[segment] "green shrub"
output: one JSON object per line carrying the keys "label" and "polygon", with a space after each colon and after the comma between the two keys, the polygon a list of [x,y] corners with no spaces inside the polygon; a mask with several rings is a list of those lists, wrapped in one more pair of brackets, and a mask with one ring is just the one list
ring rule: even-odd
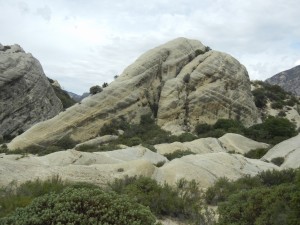
{"label": "green shrub", "polygon": [[296,135],[297,133],[295,124],[294,124],[287,119],[286,118],[282,118],[269,116],[263,123],[254,125],[246,129],[244,129],[244,135],[248,137],[257,141],[261,141],[266,142],[270,144],[276,144],[280,142]]}
{"label": "green shrub", "polygon": [[198,135],[206,133],[210,131],[211,129],[212,131],[212,126],[206,123],[200,123],[199,125],[198,123],[195,127],[195,128],[194,132]]}
{"label": "green shrub", "polygon": [[153,164],[157,167],[161,167],[167,162],[163,161],[160,161],[155,164]]}
{"label": "green shrub", "polygon": [[176,150],[176,151],[164,155],[168,160],[172,160],[176,158],[180,158],[187,155],[195,154],[195,153],[189,150],[181,151],[183,150]]}
{"label": "green shrub", "polygon": [[7,145],[6,144],[2,144],[0,147],[0,154],[3,153],[7,153],[9,151]]}
{"label": "green shrub", "polygon": [[197,137],[194,135],[190,133],[183,133],[178,136],[173,136],[175,140],[173,141],[185,142],[189,142],[194,140],[198,138],[199,137]]}
{"label": "green shrub", "polygon": [[270,170],[264,171],[258,174],[257,176],[261,181],[261,183],[265,186],[273,186],[288,183],[292,183],[296,180],[297,174],[300,175],[300,170],[288,169],[279,171],[275,170]]}
{"label": "green shrub", "polygon": [[229,131],[229,129],[233,129],[234,128],[238,130],[240,130],[244,128],[241,122],[236,120],[230,119],[218,119],[214,125],[213,126],[214,129],[222,129],[226,131]]}
{"label": "green shrub", "polygon": [[287,185],[282,185],[269,188],[270,187],[262,187],[246,191],[242,191],[229,197],[228,201],[221,203],[218,208],[219,214],[219,218],[218,225],[238,224],[261,225],[271,224],[274,225],[299,225],[300,215],[299,213],[300,209],[299,202],[300,190],[299,186],[292,184]]}
{"label": "green shrub", "polygon": [[252,93],[254,97],[254,100],[256,107],[261,109],[266,107],[267,102],[267,98],[265,94],[265,92],[263,88],[258,88],[254,90],[253,89]]}
{"label": "green shrub", "polygon": [[282,110],[278,113],[278,117],[285,117],[286,116],[286,112]]}
{"label": "green shrub", "polygon": [[2,219],[1,224],[29,224],[43,225],[60,224],[96,224],[119,225],[129,224],[138,225],[154,225],[156,220],[149,209],[136,203],[125,196],[120,196],[112,192],[108,193],[96,188],[67,188],[62,193],[56,194],[54,193],[45,195],[34,200],[31,204],[24,208],[19,209],[9,217]]}
{"label": "green shrub", "polygon": [[278,166],[281,166],[284,162],[284,157],[275,157],[277,158],[273,158],[271,161],[272,163]]}
{"label": "green shrub", "polygon": [[270,149],[266,148],[260,148],[258,149],[251,150],[243,155],[246,156],[244,157],[255,159],[259,159],[265,155],[268,151]]}
{"label": "green shrub", "polygon": [[221,202],[227,201],[229,197],[236,194],[240,192],[244,192],[255,188],[268,187],[276,186],[284,184],[293,184],[297,179],[298,175],[300,179],[300,170],[286,169],[288,170],[280,170],[282,171],[272,170],[264,171],[252,177],[247,175],[234,181],[230,181],[226,178],[219,178],[214,184],[214,185],[208,188],[205,194],[205,199],[208,204],[216,205]]}
{"label": "green shrub", "polygon": [[57,141],[54,145],[63,149],[71,149],[75,147],[77,143],[69,136],[67,135],[63,137]]}
{"label": "green shrub", "polygon": [[199,137],[203,138],[208,137],[220,138],[222,136],[226,134],[226,131],[222,129],[214,129],[204,134],[199,136]]}
{"label": "green shrub", "polygon": [[[204,194],[199,190],[196,182],[194,181],[179,180],[176,187],[172,187],[166,184],[160,185],[153,179],[145,177],[126,177],[123,179],[116,179],[114,182],[110,183],[110,188],[117,193],[126,195],[135,200],[139,203],[145,206],[148,206],[155,215],[159,217],[171,216],[172,217],[186,220],[193,224],[210,224],[206,222],[212,220],[212,213],[204,207],[202,199]],[[204,210],[207,214],[203,214]]]}
{"label": "green shrub", "polygon": [[103,91],[103,89],[98,85],[94,85],[96,86],[92,86],[90,89],[90,94],[93,95],[94,95]]}
{"label": "green shrub", "polygon": [[276,109],[282,109],[284,105],[285,104],[281,101],[279,101],[271,103],[271,108]]}

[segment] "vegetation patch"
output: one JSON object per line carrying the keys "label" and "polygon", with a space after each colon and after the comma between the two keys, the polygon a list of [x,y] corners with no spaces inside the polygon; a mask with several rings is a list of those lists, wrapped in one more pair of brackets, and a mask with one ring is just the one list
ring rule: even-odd
{"label": "vegetation patch", "polygon": [[117,193],[128,196],[134,199],[139,203],[150,208],[151,211],[158,217],[165,217],[167,216],[191,222],[188,224],[210,224],[213,219],[213,213],[205,207],[203,200],[203,192],[199,191],[198,184],[194,181],[189,182],[183,179],[179,180],[176,187],[169,186],[168,184],[160,185],[153,179],[145,177],[126,177],[123,179],[117,179],[109,185],[112,190]]}
{"label": "vegetation patch", "polygon": [[260,124],[256,124],[248,128],[244,127],[241,122],[230,119],[218,119],[214,125],[200,124],[196,125],[194,133],[197,133],[199,138],[210,137],[214,137],[218,138],[229,132],[231,133],[235,133],[243,135],[251,139],[256,141],[263,142],[271,144],[276,144],[287,139],[297,135],[298,132],[295,125],[287,119],[285,118],[269,116],[264,122]]}
{"label": "vegetation patch", "polygon": [[180,150],[176,150],[176,151],[164,155],[168,160],[172,160],[176,158],[180,158],[187,155],[195,154],[195,153],[189,150],[182,151]]}
{"label": "vegetation patch", "polygon": [[277,158],[273,158],[271,161],[272,163],[278,166],[281,166],[284,162],[284,157],[275,157]]}
{"label": "vegetation patch", "polygon": [[258,149],[251,150],[243,155],[246,156],[244,157],[255,159],[259,159],[263,157],[268,151],[270,149],[266,148],[260,148]]}
{"label": "vegetation patch", "polygon": [[1,224],[41,224],[45,225],[58,224],[96,224],[119,225],[129,224],[138,225],[154,225],[156,220],[156,219],[148,209],[125,196],[118,195],[112,192],[106,192],[98,188],[66,188],[60,193],[51,193],[34,199],[31,204],[24,208],[16,210],[11,216],[3,219]]}

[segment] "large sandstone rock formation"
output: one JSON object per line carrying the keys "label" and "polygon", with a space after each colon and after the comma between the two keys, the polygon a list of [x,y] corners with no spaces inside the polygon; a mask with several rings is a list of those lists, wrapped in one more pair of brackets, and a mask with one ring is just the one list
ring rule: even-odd
{"label": "large sandstone rock formation", "polygon": [[62,104],[55,94],[49,82],[46,77],[40,64],[31,54],[25,52],[19,45],[5,46],[0,45],[0,135],[14,135],[26,130],[34,124],[41,121],[46,120],[58,114],[62,109]]}
{"label": "large sandstone rock formation", "polygon": [[273,85],[277,85],[281,86],[284,90],[292,93],[298,96],[300,96],[300,65],[297,66],[290,69],[279,73],[266,80],[266,82],[271,84]]}
{"label": "large sandstone rock formation", "polygon": [[54,118],[34,126],[22,135],[13,140],[9,146],[12,149],[23,147],[33,144],[46,144],[45,142],[55,141],[65,135],[69,135],[77,141],[84,141],[97,136],[98,131],[105,123],[109,123],[112,119],[123,118],[130,122],[137,122],[142,114],[151,113],[157,119],[157,123],[165,129],[177,133],[191,129],[199,122],[213,123],[219,118],[233,118],[241,120],[246,125],[251,125],[259,120],[257,112],[250,89],[250,81],[245,67],[232,57],[224,53],[210,50],[199,41],[179,38],[146,52],[131,65],[113,82],[100,93],[84,99],[81,104],[77,104]]}

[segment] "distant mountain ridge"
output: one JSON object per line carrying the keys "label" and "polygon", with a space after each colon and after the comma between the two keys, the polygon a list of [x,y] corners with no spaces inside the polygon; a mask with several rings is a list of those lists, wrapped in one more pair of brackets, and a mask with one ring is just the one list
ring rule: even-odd
{"label": "distant mountain ridge", "polygon": [[87,92],[86,92],[81,95],[79,95],[75,93],[67,91],[69,92],[67,92],[68,94],[74,101],[79,102],[83,99],[87,97],[88,95],[89,97],[89,93]]}
{"label": "distant mountain ridge", "polygon": [[284,90],[292,93],[298,96],[300,96],[300,65],[297,66],[290,69],[279,73],[266,80],[266,82],[271,84],[273,85],[277,85],[281,86]]}

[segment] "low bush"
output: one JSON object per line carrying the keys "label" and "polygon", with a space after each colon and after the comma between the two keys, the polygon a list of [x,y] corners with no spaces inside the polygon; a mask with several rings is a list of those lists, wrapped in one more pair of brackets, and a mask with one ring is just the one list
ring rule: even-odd
{"label": "low bush", "polygon": [[94,95],[103,91],[103,89],[98,85],[94,85],[96,86],[92,86],[90,89],[90,94],[93,95]]}
{"label": "low bush", "polygon": [[230,119],[218,119],[214,125],[213,126],[214,129],[221,129],[225,131],[229,131],[229,129],[233,129],[234,128],[238,130],[243,129],[244,127],[241,122],[236,120]]}
{"label": "low bush", "polygon": [[282,171],[272,170],[264,171],[252,177],[247,175],[235,181],[230,181],[226,178],[220,178],[216,181],[214,185],[208,188],[205,194],[205,199],[208,204],[217,205],[221,202],[227,201],[230,196],[256,188],[277,186],[284,184],[291,184],[296,183],[297,177],[300,176],[300,170],[286,169],[288,170],[280,170]]}
{"label": "low bush", "polygon": [[168,160],[172,160],[176,158],[180,158],[187,155],[195,154],[195,153],[189,150],[181,151],[183,150],[176,150],[176,151],[164,155]]}
{"label": "low bush", "polygon": [[64,191],[58,194],[53,193],[34,199],[31,204],[24,208],[18,209],[10,216],[2,219],[1,224],[7,225],[12,224],[21,224],[25,225],[34,224],[48,225],[55,224],[96,224],[119,225],[129,224],[138,225],[154,225],[156,220],[149,209],[124,196],[121,196],[111,192],[105,192],[97,188],[66,188]]}
{"label": "low bush", "polygon": [[[176,187],[172,187],[166,184],[160,185],[153,179],[145,177],[126,177],[123,179],[117,179],[109,185],[110,189],[120,194],[124,194],[128,196],[144,206],[148,206],[155,215],[159,217],[163,217],[168,216],[188,221],[192,224],[213,224],[208,222],[213,220],[213,213],[204,207],[203,200],[203,193],[199,190],[196,182],[194,181],[179,180]],[[207,215],[206,215],[202,212],[207,212]]]}
{"label": "low bush", "polygon": [[277,158],[273,158],[271,161],[272,163],[278,166],[281,166],[284,162],[284,157],[275,157]]}
{"label": "low bush", "polygon": [[220,203],[218,208],[219,214],[219,218],[218,225],[239,224],[247,224],[264,225],[268,224],[277,225],[299,225],[300,216],[299,212],[300,208],[299,204],[300,200],[300,187],[294,184],[284,184],[273,187],[261,187],[246,191],[241,191],[229,197],[227,202]]}
{"label": "low bush", "polygon": [[265,155],[268,151],[270,149],[266,148],[260,148],[258,149],[251,150],[243,155],[246,156],[244,157],[255,159],[259,159]]}
{"label": "low bush", "polygon": [[195,127],[195,128],[194,132],[198,135],[199,135],[209,132],[211,129],[212,131],[212,125],[210,125],[206,123],[199,123],[201,124],[197,124]]}

